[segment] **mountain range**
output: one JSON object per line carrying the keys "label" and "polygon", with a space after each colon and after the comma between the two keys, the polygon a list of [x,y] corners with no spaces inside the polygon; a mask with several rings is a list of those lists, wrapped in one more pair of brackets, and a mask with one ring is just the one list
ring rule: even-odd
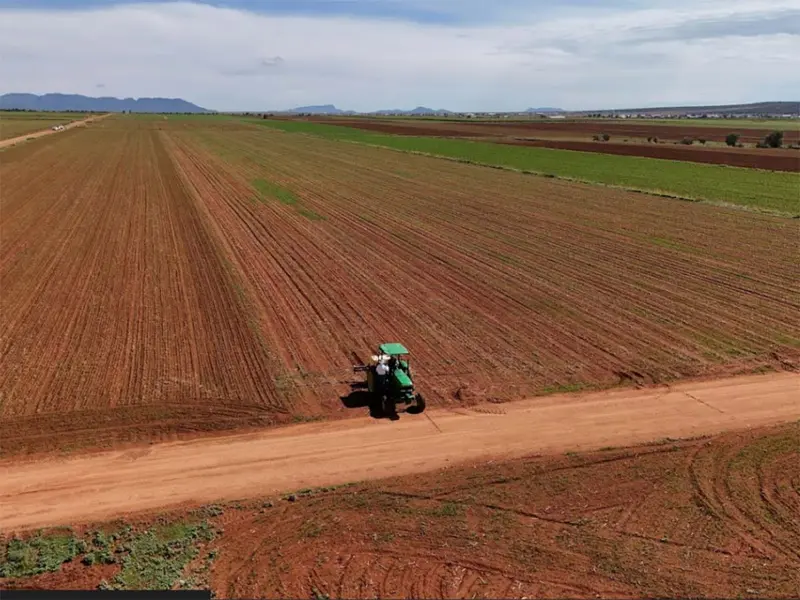
{"label": "mountain range", "polygon": [[[58,111],[112,112],[173,113],[211,113],[215,112],[179,98],[138,98],[90,97],[81,95],[53,93],[41,95],[22,93],[0,94],[0,110]],[[800,102],[775,101],[745,104],[706,106],[667,107],[592,111],[599,114],[630,113],[694,114],[729,114],[800,115]],[[454,111],[419,106],[411,110],[397,109],[385,109],[363,113],[338,108],[331,104],[303,106],[281,112],[296,114],[354,115],[359,114],[386,115],[433,115],[454,114]],[[520,112],[544,114],[567,113],[563,109],[552,107],[529,108]],[[583,114],[588,111],[573,112],[571,114]]]}
{"label": "mountain range", "polygon": [[[410,110],[400,109],[384,109],[362,113],[356,111],[340,109],[330,103],[325,105],[314,105],[297,107],[284,112],[291,114],[301,114],[348,115],[361,114],[384,115],[414,115],[453,114],[455,112],[447,109],[435,109],[423,106],[419,106]],[[543,107],[539,108],[529,108],[522,112],[535,113],[559,113],[564,112],[563,109],[551,107]]]}
{"label": "mountain range", "polygon": [[353,111],[342,110],[331,104],[324,105],[314,105],[297,107],[283,112],[293,114],[305,113],[310,114],[331,114],[336,115],[357,114]]}
{"label": "mountain range", "polygon": [[53,93],[41,95],[22,93],[9,93],[0,96],[0,109],[8,109],[42,111],[75,111],[98,112],[120,112],[127,111],[145,113],[204,113],[213,112],[182,99],[174,98],[137,98],[90,97],[81,95]]}
{"label": "mountain range", "polygon": [[440,114],[445,114],[453,112],[443,109],[437,110],[420,106],[410,110],[396,109],[386,109],[364,113],[360,113],[356,111],[340,109],[330,103],[325,105],[314,105],[297,107],[284,112],[291,114],[299,114],[303,113],[308,114],[341,115],[369,114],[382,115],[400,114],[409,115]]}

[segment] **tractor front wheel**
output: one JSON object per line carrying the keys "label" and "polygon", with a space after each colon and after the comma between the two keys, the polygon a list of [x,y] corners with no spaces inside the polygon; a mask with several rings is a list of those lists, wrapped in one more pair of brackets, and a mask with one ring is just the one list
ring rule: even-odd
{"label": "tractor front wheel", "polygon": [[415,403],[408,407],[407,412],[411,414],[419,414],[424,411],[426,406],[425,401],[421,394],[417,394],[415,398]]}

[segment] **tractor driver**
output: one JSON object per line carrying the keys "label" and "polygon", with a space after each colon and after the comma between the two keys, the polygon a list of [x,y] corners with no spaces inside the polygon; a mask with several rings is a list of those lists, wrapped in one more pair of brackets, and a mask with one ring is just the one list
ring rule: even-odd
{"label": "tractor driver", "polygon": [[390,371],[390,367],[382,360],[375,366],[375,372],[377,377],[377,381],[376,381],[379,393],[383,394],[386,388],[386,382],[387,376]]}

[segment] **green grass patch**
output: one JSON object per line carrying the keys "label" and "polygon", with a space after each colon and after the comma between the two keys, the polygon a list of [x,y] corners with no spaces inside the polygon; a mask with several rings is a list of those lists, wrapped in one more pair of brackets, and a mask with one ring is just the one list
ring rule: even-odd
{"label": "green grass patch", "polygon": [[462,516],[464,512],[463,507],[459,504],[452,502],[444,502],[427,512],[430,516],[445,517],[455,517]]}
{"label": "green grass patch", "polygon": [[575,393],[589,389],[586,384],[578,382],[579,383],[574,383],[558,385],[549,386],[542,389],[537,392],[537,395],[546,395],[560,393]]}
{"label": "green grass patch", "polygon": [[316,521],[306,521],[301,527],[301,535],[306,538],[314,538],[319,536],[323,532],[324,528],[322,524]]}
{"label": "green grass patch", "polygon": [[299,201],[295,194],[289,190],[264,179],[256,179],[251,182],[253,186],[257,191],[262,199],[271,198],[277,199],[282,203],[291,206],[298,205]]}
{"label": "green grass patch", "polygon": [[275,199],[285,205],[295,207],[298,213],[309,220],[316,221],[320,221],[325,220],[325,217],[305,207],[301,206],[299,198],[290,190],[272,182],[260,178],[252,181],[251,184],[258,193],[257,201],[266,202],[271,199]]}
{"label": "green grass patch", "polygon": [[103,581],[100,588],[116,590],[170,589],[183,578],[185,567],[197,556],[202,546],[214,539],[215,531],[207,521],[191,522],[179,521],[158,525],[144,531],[135,531],[129,524],[109,532],[96,530],[77,537],[70,531],[60,531],[38,535],[26,539],[12,538],[0,547],[0,578],[25,578],[59,570],[63,564],[82,556],[81,562],[88,567],[93,565],[119,563],[122,569],[111,582]]}
{"label": "green grass patch", "polygon": [[315,221],[325,220],[325,218],[312,210],[305,208],[299,208],[298,213],[310,220]]}
{"label": "green grass patch", "polygon": [[210,541],[214,536],[213,531],[207,522],[196,524],[180,522],[151,529],[134,537],[127,545],[128,553],[123,560],[121,572],[117,575],[111,587],[116,589],[153,590],[157,589],[162,590],[171,589],[175,582],[180,579],[185,567],[198,553],[197,543]]}
{"label": "green grass patch", "polygon": [[81,540],[70,534],[40,535],[27,540],[13,539],[8,541],[0,557],[0,577],[13,578],[31,577],[42,573],[57,571],[63,563],[71,561],[85,550],[85,546]]}
{"label": "green grass patch", "polygon": [[332,140],[362,143],[408,152],[420,153],[465,162],[584,182],[611,186],[686,199],[741,206],[790,215],[800,214],[800,174],[630,156],[622,156],[554,149],[516,146],[456,139],[388,135],[343,126],[294,121],[250,120],[261,125],[287,132],[308,134]]}

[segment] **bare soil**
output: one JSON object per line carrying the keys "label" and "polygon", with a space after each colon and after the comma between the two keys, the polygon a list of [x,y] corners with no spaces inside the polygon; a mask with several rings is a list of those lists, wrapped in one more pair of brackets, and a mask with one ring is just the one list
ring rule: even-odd
{"label": "bare soil", "polygon": [[[681,378],[795,369],[799,361],[797,221],[518,174],[361,146],[283,134],[257,125],[114,119],[3,151],[0,235],[0,455],[9,456],[191,438],[196,435],[360,414],[352,365],[381,341],[400,340],[411,349],[415,381],[431,406],[461,408],[563,391],[673,382]],[[284,201],[258,191],[258,180],[283,189]]]}
{"label": "bare soil", "polygon": [[784,373],[691,383],[651,389],[549,397],[502,405],[484,404],[461,410],[433,410],[421,415],[404,414],[400,421],[376,420],[365,416],[335,423],[309,424],[252,434],[140,447],[70,458],[0,463],[0,530],[16,530],[67,523],[83,523],[185,503],[201,503],[249,497],[307,487],[332,485],[423,471],[471,460],[486,460],[523,456],[535,452],[594,449],[606,446],[630,445],[660,438],[705,435],[726,430],[775,424],[800,419],[800,374]]}
{"label": "bare soil", "polygon": [[[452,466],[427,473],[334,488],[298,490],[289,502],[287,495],[216,506],[207,511],[220,534],[210,547],[217,555],[208,575],[211,589],[220,598],[293,597],[382,598],[584,598],[699,597],[796,598],[800,592],[800,427],[797,423],[768,429],[755,429],[690,440],[667,440],[639,446]],[[74,560],[58,572],[20,580],[0,580],[3,588],[88,589],[114,574],[115,565],[87,567]],[[136,530],[150,528],[155,518],[144,516],[132,521]],[[185,510],[158,516],[159,521],[184,518]]]}
{"label": "bare soil", "polygon": [[511,139],[504,138],[496,141],[504,144],[551,148],[577,151],[653,158],[714,164],[723,164],[732,166],[770,170],[796,172],[800,171],[800,151],[786,149],[727,149],[716,147],[706,147],[699,145],[687,146],[680,144],[646,144],[561,140],[532,140],[519,138]]}

